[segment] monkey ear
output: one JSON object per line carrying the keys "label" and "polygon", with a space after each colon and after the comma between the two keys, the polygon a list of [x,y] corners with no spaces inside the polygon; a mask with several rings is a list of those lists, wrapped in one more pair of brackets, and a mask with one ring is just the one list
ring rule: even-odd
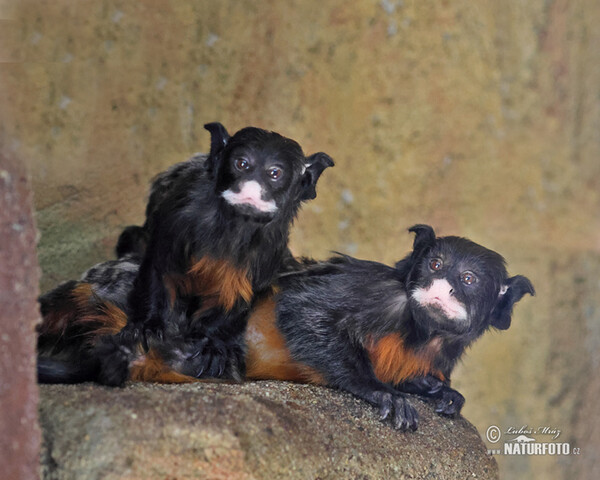
{"label": "monkey ear", "polygon": [[318,152],[306,158],[306,169],[303,175],[301,187],[300,200],[302,201],[316,198],[316,184],[321,174],[326,168],[334,166],[334,162],[330,156],[322,152]]}
{"label": "monkey ear", "polygon": [[413,244],[413,252],[411,256],[413,258],[420,257],[430,248],[435,244],[436,238],[435,232],[431,226],[422,224],[418,224],[409,228],[409,232],[416,234]]}
{"label": "monkey ear", "polygon": [[211,142],[210,155],[212,156],[219,153],[226,144],[230,137],[230,135],[222,124],[218,122],[204,124],[204,128],[210,132],[211,136]]}
{"label": "monkey ear", "polygon": [[413,244],[413,251],[404,258],[396,263],[395,267],[399,272],[400,276],[404,278],[409,276],[414,267],[418,265],[419,261],[428,250],[435,244],[436,236],[432,227],[422,224],[418,224],[409,228],[409,232],[416,234]]}
{"label": "monkey ear", "polygon": [[210,153],[207,160],[209,171],[214,172],[219,155],[227,143],[230,137],[230,135],[222,124],[218,122],[204,124],[204,128],[210,132],[211,136],[211,144]]}
{"label": "monkey ear", "polygon": [[496,328],[501,330],[505,330],[509,328],[511,323],[511,317],[514,304],[520,300],[526,294],[535,295],[535,290],[530,280],[523,276],[519,275],[507,279],[500,291],[497,302],[491,314],[491,325]]}

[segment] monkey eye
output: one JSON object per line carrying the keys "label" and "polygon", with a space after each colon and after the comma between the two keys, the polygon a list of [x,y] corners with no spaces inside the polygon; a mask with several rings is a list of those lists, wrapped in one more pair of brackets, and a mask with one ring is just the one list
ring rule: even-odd
{"label": "monkey eye", "polygon": [[283,170],[281,168],[277,167],[270,167],[267,172],[270,178],[274,180],[278,180],[282,175],[283,174]]}
{"label": "monkey eye", "polygon": [[477,281],[477,277],[474,273],[469,271],[465,271],[460,275],[460,279],[463,284],[467,285],[471,285]]}
{"label": "monkey eye", "polygon": [[237,158],[234,163],[235,168],[240,171],[245,171],[249,170],[250,166],[251,166],[249,161],[247,159],[243,158]]}
{"label": "monkey eye", "polygon": [[442,269],[443,265],[443,264],[442,260],[438,258],[433,258],[435,259],[430,260],[429,265],[430,269],[434,271],[438,271]]}

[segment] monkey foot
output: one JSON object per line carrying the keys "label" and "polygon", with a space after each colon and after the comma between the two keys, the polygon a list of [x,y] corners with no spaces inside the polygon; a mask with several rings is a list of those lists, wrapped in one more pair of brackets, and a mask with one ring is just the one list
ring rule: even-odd
{"label": "monkey foot", "polygon": [[410,430],[415,431],[418,426],[418,414],[415,409],[403,395],[398,394],[394,394],[387,392],[377,391],[372,394],[373,403],[379,407],[382,421],[390,417],[393,427],[402,431]]}

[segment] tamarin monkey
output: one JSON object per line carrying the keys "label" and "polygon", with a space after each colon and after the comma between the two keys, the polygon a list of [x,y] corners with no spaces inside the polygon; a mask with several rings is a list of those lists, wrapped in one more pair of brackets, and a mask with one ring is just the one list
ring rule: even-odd
{"label": "tamarin monkey", "polygon": [[[463,396],[449,386],[452,370],[467,347],[491,327],[503,330],[510,326],[513,307],[526,293],[534,295],[532,283],[524,276],[508,277],[504,260],[499,254],[463,238],[452,236],[437,238],[432,227],[418,224],[409,230],[416,234],[412,253],[393,267],[343,256],[309,266],[302,271],[282,276],[278,281],[281,293],[275,297],[276,328],[284,343],[289,360],[281,363],[284,379],[295,369],[299,378],[345,390],[378,407],[382,418],[390,418],[394,427],[404,430],[418,428],[418,415],[404,394],[413,393],[434,399],[437,412],[447,415],[459,414],[464,402]],[[245,336],[248,343],[247,375],[252,378],[277,378],[280,372],[271,359],[273,355],[268,346],[276,336],[268,333],[267,320],[253,313]],[[268,309],[257,305],[255,312]]]}
{"label": "tamarin monkey", "polygon": [[[418,224],[409,230],[416,234],[412,252],[393,267],[345,256],[337,256],[323,262],[305,261],[298,263],[295,270],[282,273],[273,292],[264,295],[255,303],[245,332],[244,343],[247,379],[273,379],[325,385],[347,391],[377,407],[383,419],[390,418],[393,426],[401,430],[415,430],[418,425],[418,416],[405,394],[417,394],[434,400],[438,414],[458,415],[464,403],[464,397],[450,386],[451,372],[466,348],[490,327],[502,330],[509,328],[514,304],[526,294],[535,295],[531,282],[524,276],[508,276],[503,258],[498,254],[466,239],[452,236],[436,238],[433,228]],[[82,299],[89,322],[74,321],[81,330],[78,337],[72,339],[66,329],[62,339],[77,346],[65,356],[55,355],[39,358],[40,381],[69,383],[96,379],[92,360],[81,345],[93,345],[99,337],[96,331],[104,326],[93,316],[101,301],[103,311],[113,308],[112,303],[76,293],[81,283],[53,296]],[[185,375],[187,358],[179,353],[186,348],[184,338],[181,343],[162,344],[146,353],[141,350],[130,366],[130,379],[140,380],[139,371],[146,371],[145,380],[164,382],[192,382],[198,379]],[[83,284],[92,291],[100,291],[103,285],[96,277],[95,283]],[[123,274],[121,291],[131,287],[131,279]],[[121,261],[129,269],[131,260],[125,258]],[[106,277],[118,278],[114,272]]]}
{"label": "tamarin monkey", "polygon": [[[204,126],[211,134],[210,153],[176,165],[157,177],[153,185],[143,227],[130,227],[123,232],[117,246],[117,253],[121,255],[129,251],[142,257],[126,299],[108,300],[119,307],[120,313],[111,308],[104,313],[107,317],[101,331],[110,333],[96,340],[94,357],[100,359],[97,381],[107,385],[121,385],[128,379],[128,369],[140,343],[146,351],[149,343],[171,342],[182,337],[186,339],[186,373],[198,377],[242,378],[244,362],[243,335],[250,309],[256,297],[269,289],[275,276],[290,255],[287,246],[290,226],[303,201],[315,198],[317,181],[324,169],[333,165],[332,158],[321,152],[306,157],[298,143],[277,133],[252,127],[244,128],[231,137],[221,123],[211,123]],[[81,326],[82,308],[88,321],[96,324],[103,319],[92,320],[81,304],[89,300],[84,284],[68,284],[41,298],[42,310],[48,311],[48,303],[61,305],[60,313],[51,309],[40,329],[40,345],[52,343],[53,333],[59,330],[74,317]],[[64,304],[62,292],[74,287],[77,308],[69,310],[71,303]],[[116,328],[125,320],[126,326]],[[94,318],[103,314],[96,312]]]}

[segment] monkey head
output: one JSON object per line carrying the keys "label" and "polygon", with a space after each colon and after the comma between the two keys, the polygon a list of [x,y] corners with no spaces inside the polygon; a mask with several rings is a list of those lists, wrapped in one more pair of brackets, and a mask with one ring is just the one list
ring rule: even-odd
{"label": "monkey head", "polygon": [[228,210],[258,222],[267,222],[277,218],[289,219],[294,216],[301,202],[316,197],[316,182],[324,169],[333,165],[332,159],[324,153],[319,153],[306,157],[298,143],[277,133],[253,127],[247,127],[230,136],[221,123],[211,123],[204,126],[211,132],[211,148],[207,163],[213,174],[217,194],[225,204]]}
{"label": "monkey head", "polygon": [[428,334],[438,334],[445,338],[459,337],[463,340],[470,341],[478,337],[490,326],[500,329],[506,329],[510,327],[513,305],[527,293],[534,295],[534,289],[530,281],[524,276],[508,277],[504,258],[495,252],[464,238],[452,236],[436,238],[433,228],[425,225],[417,225],[408,230],[416,234],[412,254],[396,266],[407,273],[407,290],[410,308],[417,328]]}

